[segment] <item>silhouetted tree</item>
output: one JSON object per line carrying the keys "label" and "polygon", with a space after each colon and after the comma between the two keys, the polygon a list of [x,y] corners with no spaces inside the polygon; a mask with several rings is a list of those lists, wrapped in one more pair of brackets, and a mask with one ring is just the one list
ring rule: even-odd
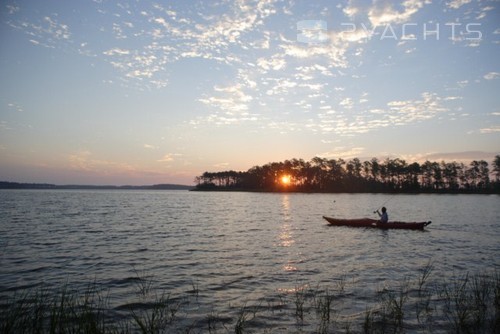
{"label": "silhouetted tree", "polygon": [[495,176],[495,180],[496,182],[500,182],[500,155],[496,155],[493,162],[493,170],[492,170]]}
{"label": "silhouetted tree", "polygon": [[[477,161],[472,161],[467,168],[463,163],[441,161],[437,162],[425,161],[422,165],[416,162],[409,164],[404,160],[387,158],[383,163],[375,158],[362,162],[357,158],[347,161],[340,159],[330,159],[315,157],[309,161],[301,159],[292,159],[281,162],[273,162],[260,166],[255,166],[244,172],[232,171],[206,172],[195,178],[197,188],[202,190],[229,189],[267,191],[310,191],[333,192],[413,192],[417,191],[434,192],[457,192],[461,191],[474,192],[500,192],[500,155],[497,155],[493,163],[493,172],[495,176],[495,182],[490,181],[490,170],[487,162],[483,160]],[[284,184],[281,180],[285,175],[290,177],[290,183]]]}

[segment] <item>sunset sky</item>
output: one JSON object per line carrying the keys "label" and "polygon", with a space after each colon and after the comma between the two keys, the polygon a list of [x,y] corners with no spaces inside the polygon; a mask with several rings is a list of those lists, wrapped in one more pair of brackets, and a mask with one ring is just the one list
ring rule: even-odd
{"label": "sunset sky", "polygon": [[239,1],[49,0],[0,0],[0,181],[43,182],[62,184],[146,184],[169,183],[192,184],[194,177],[206,171],[243,170],[270,162],[294,158],[309,160],[314,157],[360,159],[398,157],[411,162],[483,159],[490,163],[500,151],[500,0],[315,1],[285,0]]}

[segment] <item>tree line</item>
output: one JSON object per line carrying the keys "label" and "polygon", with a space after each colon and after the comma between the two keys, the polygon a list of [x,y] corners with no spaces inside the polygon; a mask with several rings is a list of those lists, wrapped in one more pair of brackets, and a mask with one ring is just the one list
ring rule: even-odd
{"label": "tree line", "polygon": [[[436,162],[426,161],[421,164],[417,162],[410,163],[398,158],[393,159],[389,158],[382,161],[376,158],[365,161],[356,158],[347,161],[343,159],[330,159],[315,157],[309,161],[301,159],[294,159],[269,163],[262,166],[254,166],[245,172],[239,171],[206,172],[195,178],[196,190],[227,190],[272,191],[326,192],[426,192],[461,193],[500,193],[500,155],[496,155],[491,166],[484,160],[475,160],[467,165],[457,162]],[[288,181],[284,183],[283,176]]]}

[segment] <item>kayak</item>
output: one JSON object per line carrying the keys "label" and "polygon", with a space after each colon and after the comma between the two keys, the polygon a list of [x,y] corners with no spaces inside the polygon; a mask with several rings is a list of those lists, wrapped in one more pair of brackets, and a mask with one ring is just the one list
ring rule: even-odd
{"label": "kayak", "polygon": [[397,221],[385,223],[380,222],[379,220],[367,218],[355,219],[342,219],[334,218],[323,216],[324,219],[327,220],[330,225],[337,226],[362,227],[374,228],[387,229],[404,229],[419,230],[423,230],[425,226],[431,224],[431,221],[425,222],[397,222]]}

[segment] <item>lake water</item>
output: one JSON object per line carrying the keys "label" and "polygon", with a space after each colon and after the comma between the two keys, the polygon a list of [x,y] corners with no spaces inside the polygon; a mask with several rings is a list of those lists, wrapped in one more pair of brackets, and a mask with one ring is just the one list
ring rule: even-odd
{"label": "lake water", "polygon": [[[83,289],[92,281],[108,292],[110,306],[118,315],[137,300],[138,278],[147,278],[155,288],[175,296],[190,296],[192,300],[178,318],[202,330],[207,314],[225,315],[232,320],[241,308],[253,305],[264,307],[275,305],[304,286],[341,289],[350,297],[342,306],[342,313],[347,315],[365,311],[378,290],[398,284],[407,277],[415,277],[429,263],[433,264],[432,276],[436,279],[500,269],[500,197],[493,195],[406,195],[362,194],[291,194],[166,191],[98,191],[0,190],[0,298],[24,289],[42,286],[60,286],[66,282],[76,289]],[[433,221],[424,231],[362,229],[328,226],[321,215],[349,218],[375,216],[372,211],[386,205],[391,220],[416,221]],[[296,330],[294,321],[273,312],[264,313],[252,326],[258,329]]]}

